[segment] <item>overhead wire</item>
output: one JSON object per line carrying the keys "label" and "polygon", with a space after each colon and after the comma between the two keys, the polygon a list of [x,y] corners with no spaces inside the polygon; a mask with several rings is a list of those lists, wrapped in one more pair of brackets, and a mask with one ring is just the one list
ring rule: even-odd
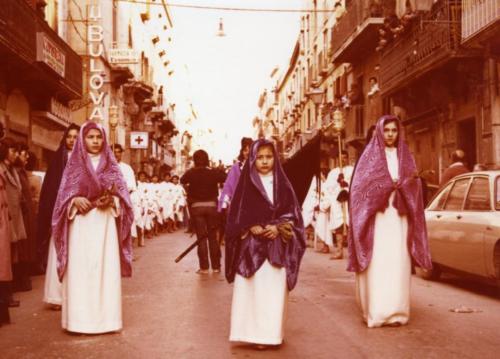
{"label": "overhead wire", "polygon": [[[266,8],[249,8],[233,7],[215,6],[201,5],[187,4],[171,3],[167,3],[167,7],[179,8],[183,8],[203,10],[231,11],[236,12],[257,12],[264,13],[262,12],[277,13],[332,13],[336,11],[333,9],[288,9]],[[150,0],[116,0],[119,2],[124,2],[128,3],[141,4],[163,6],[163,4],[154,2]]]}

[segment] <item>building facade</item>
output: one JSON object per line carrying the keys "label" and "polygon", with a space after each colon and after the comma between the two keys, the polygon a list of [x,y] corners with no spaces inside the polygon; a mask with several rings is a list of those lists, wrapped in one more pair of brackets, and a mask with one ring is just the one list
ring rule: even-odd
{"label": "building facade", "polygon": [[57,149],[62,133],[72,120],[70,105],[82,97],[82,61],[79,56],[48,22],[45,16],[45,2],[33,0],[4,0],[0,10],[0,119],[6,128],[7,135],[20,142],[27,143],[39,159],[41,168],[45,168],[52,152]]}
{"label": "building facade", "polygon": [[[278,142],[282,143],[283,157],[290,158],[308,143],[321,128],[323,134],[329,134],[334,110],[340,111],[346,126],[342,133],[340,148],[348,151],[352,160],[357,158],[365,143],[367,131],[382,114],[396,114],[402,121],[406,138],[416,159],[418,167],[430,183],[438,184],[442,171],[450,164],[450,154],[459,147],[465,151],[470,170],[477,162],[496,169],[500,164],[499,125],[500,118],[499,89],[500,5],[498,1],[446,0],[429,1],[377,0],[341,1],[333,3],[328,1],[304,1],[304,7],[311,10],[301,18],[301,30],[288,67],[276,85]],[[339,145],[331,140],[322,147],[330,159],[329,166],[334,165]]]}

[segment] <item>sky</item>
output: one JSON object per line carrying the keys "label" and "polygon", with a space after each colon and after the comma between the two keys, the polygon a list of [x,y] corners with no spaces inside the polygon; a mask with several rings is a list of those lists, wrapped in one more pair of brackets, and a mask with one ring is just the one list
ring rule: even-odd
{"label": "sky", "polygon": [[[238,156],[241,136],[252,136],[252,120],[258,113],[257,101],[264,88],[272,88],[271,72],[278,66],[285,72],[299,33],[300,23],[300,13],[243,12],[179,8],[172,6],[170,9],[174,26],[173,31],[173,41],[170,54],[175,70],[168,100],[176,103],[176,120],[181,123],[192,116],[189,104],[193,105],[197,118],[192,121],[189,129],[194,136],[194,142],[208,152],[212,160],[221,160],[228,165]],[[243,8],[286,9],[297,9],[301,7],[301,0],[172,0],[172,4],[204,5]],[[223,19],[225,37],[216,37],[220,18]],[[186,128],[179,124],[181,131]]]}

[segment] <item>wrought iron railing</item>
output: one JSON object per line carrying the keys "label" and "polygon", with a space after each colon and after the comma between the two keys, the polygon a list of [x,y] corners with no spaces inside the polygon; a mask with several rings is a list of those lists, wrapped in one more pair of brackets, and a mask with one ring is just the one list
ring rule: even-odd
{"label": "wrought iron railing", "polygon": [[380,75],[381,90],[385,93],[389,92],[399,86],[406,80],[419,74],[432,69],[451,57],[459,55],[460,45],[460,31],[461,5],[459,0],[441,0],[433,6],[431,11],[414,20],[405,33],[387,46],[382,55]]}
{"label": "wrought iron railing", "polygon": [[361,25],[369,18],[373,17],[382,18],[382,4],[386,1],[381,1],[380,5],[376,6],[372,0],[357,0],[351,2],[347,7],[346,11],[338,21],[332,30],[331,43],[331,48],[330,52],[334,54],[342,47],[345,42],[358,28]]}

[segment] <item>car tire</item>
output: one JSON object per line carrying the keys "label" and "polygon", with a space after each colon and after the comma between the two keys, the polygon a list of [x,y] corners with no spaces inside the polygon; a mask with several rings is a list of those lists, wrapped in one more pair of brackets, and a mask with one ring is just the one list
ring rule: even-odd
{"label": "car tire", "polygon": [[422,278],[426,280],[438,280],[440,277],[441,273],[441,269],[437,264],[433,263],[433,267],[429,270],[418,267],[415,268],[416,272],[417,275]]}

